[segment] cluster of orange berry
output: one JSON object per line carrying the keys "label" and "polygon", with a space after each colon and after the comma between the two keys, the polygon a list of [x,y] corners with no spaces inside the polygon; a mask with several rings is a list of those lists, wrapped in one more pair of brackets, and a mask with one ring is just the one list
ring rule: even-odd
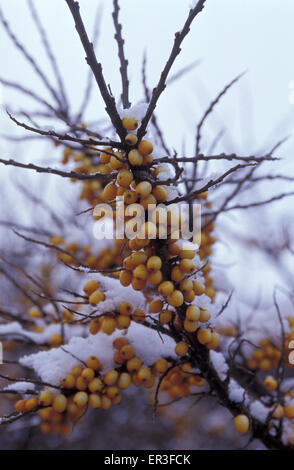
{"label": "cluster of orange berry", "polygon": [[[276,346],[268,338],[264,338],[259,341],[258,347],[252,353],[247,363],[249,368],[255,370],[268,371],[277,366],[280,360],[282,353],[280,349]],[[285,334],[284,351],[284,361],[286,366],[290,366],[289,360],[289,356],[292,350],[289,346],[292,340],[294,341],[294,317],[288,317],[287,319],[290,331]]]}
{"label": "cluster of orange berry", "polygon": [[[125,337],[118,337],[113,341],[114,353],[113,359],[116,367],[102,375],[101,371],[102,367],[98,358],[94,356],[89,357],[84,365],[75,365],[60,383],[60,391],[56,394],[48,389],[42,391],[39,396],[20,400],[15,405],[15,411],[20,414],[30,410],[38,410],[41,421],[41,429],[46,434],[52,432],[66,434],[70,431],[70,423],[79,422],[81,417],[85,414],[87,408],[108,410],[113,405],[119,404],[122,400],[121,391],[127,389],[132,384],[137,387],[142,385],[147,389],[153,388],[157,376],[165,373],[173,364],[163,358],[159,358],[151,367],[145,366]],[[199,385],[199,378],[192,376],[189,380],[189,385]],[[192,369],[188,364],[180,370],[187,371]],[[175,367],[175,374],[179,373]],[[168,388],[166,383],[164,389]]]}

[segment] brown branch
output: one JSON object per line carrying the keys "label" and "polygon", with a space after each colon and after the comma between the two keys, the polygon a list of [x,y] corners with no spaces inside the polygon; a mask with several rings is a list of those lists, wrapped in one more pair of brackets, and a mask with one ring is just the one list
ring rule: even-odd
{"label": "brown branch", "polygon": [[128,62],[125,57],[124,50],[124,41],[122,37],[122,25],[120,24],[118,19],[119,15],[119,9],[120,11],[118,0],[113,0],[114,10],[112,14],[115,30],[116,32],[114,36],[118,46],[118,54],[120,62],[120,70],[122,85],[122,92],[121,96],[122,102],[124,108],[128,108],[132,105],[129,100],[129,83],[127,70]]}
{"label": "brown branch", "polygon": [[103,75],[101,63],[98,63],[94,50],[93,45],[89,40],[84,24],[79,11],[80,7],[78,2],[73,0],[65,0],[70,10],[75,22],[75,26],[86,54],[86,60],[94,75],[102,97],[106,106],[106,111],[110,118],[112,123],[121,139],[122,140],[124,139],[126,132],[122,125],[121,120],[116,108],[115,100],[110,94]]}

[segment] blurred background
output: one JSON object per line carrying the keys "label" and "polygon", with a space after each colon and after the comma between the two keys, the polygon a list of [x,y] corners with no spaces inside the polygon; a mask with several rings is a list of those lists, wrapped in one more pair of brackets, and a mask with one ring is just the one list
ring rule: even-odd
{"label": "blurred background", "polygon": [[[265,154],[279,141],[288,136],[288,140],[277,151],[280,161],[264,165],[268,172],[293,176],[294,72],[292,53],[294,4],[292,0],[285,0],[279,3],[273,0],[208,0],[205,9],[196,19],[177,59],[173,71],[173,75],[197,61],[197,66],[177,80],[172,81],[162,96],[156,110],[167,144],[181,155],[192,156],[194,151],[196,126],[211,102],[232,79],[242,72],[247,72],[228,92],[204,125],[201,151],[208,152],[214,139],[220,136],[213,153],[237,153],[244,156]],[[133,394],[126,400],[126,406],[106,414],[92,414],[90,427],[85,421],[69,438],[41,437],[37,428],[23,429],[20,424],[1,437],[1,448],[138,448],[235,448],[236,443],[229,414],[222,410],[215,412],[210,401],[196,407],[192,414],[191,403],[174,406],[160,416],[153,426],[151,417],[152,395],[144,403],[142,394]],[[258,300],[261,311],[271,309],[273,288],[278,285],[292,291],[293,259],[283,251],[286,234],[291,239],[293,197],[263,207],[242,211],[229,212],[218,221],[216,232],[218,241],[212,262],[217,290],[225,296],[235,287],[230,315],[250,312]],[[123,25],[126,57],[129,61],[130,97],[132,104],[145,99],[142,84],[142,62],[145,54],[148,86],[153,89],[172,47],[174,35],[184,24],[192,0],[121,0],[120,21]],[[41,209],[25,198],[20,185],[45,201],[61,216],[72,207],[78,190],[69,181],[0,166],[1,221],[12,220],[20,224],[33,224],[42,220]],[[72,110],[76,112],[81,104],[87,81],[88,68],[66,1],[52,0],[35,4],[60,68]],[[0,138],[0,157],[60,168],[61,150],[55,148],[44,139],[24,140],[25,131],[11,122],[5,112],[7,105],[11,111],[35,111],[33,102],[9,87],[1,87]],[[108,0],[80,0],[81,13],[90,36],[97,25],[99,34],[95,53],[103,65],[104,75],[118,101],[120,90],[119,64],[112,20],[112,2]],[[2,0],[1,7],[12,29],[34,57],[51,82],[55,80],[25,0]],[[33,90],[48,101],[50,96],[30,66],[15,48],[0,26],[1,78],[17,82]],[[240,196],[243,203],[253,198],[258,201],[293,190],[293,183],[279,180],[266,182],[257,187],[250,187]],[[86,115],[86,123],[100,123],[104,117],[104,105],[95,84]],[[14,235],[2,227],[1,249],[16,242]],[[220,170],[211,163],[207,174]],[[62,130],[56,122],[46,127]],[[287,299],[283,299],[286,308],[292,308]],[[109,122],[102,125],[107,129]]]}

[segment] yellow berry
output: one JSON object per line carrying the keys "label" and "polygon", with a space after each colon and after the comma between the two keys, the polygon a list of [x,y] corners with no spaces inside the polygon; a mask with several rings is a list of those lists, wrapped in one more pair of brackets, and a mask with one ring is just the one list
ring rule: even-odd
{"label": "yellow berry", "polygon": [[54,347],[58,347],[62,342],[62,338],[60,334],[54,334],[50,337],[49,342],[49,344]]}
{"label": "yellow berry", "polygon": [[132,311],[133,308],[131,304],[125,301],[124,301],[120,303],[118,310],[121,315],[129,315],[133,312]]}
{"label": "yellow berry", "polygon": [[75,404],[79,407],[84,407],[88,402],[88,395],[86,392],[82,391],[75,393],[73,400]]}
{"label": "yellow berry", "polygon": [[103,190],[101,197],[102,197],[104,201],[111,201],[115,199],[117,195],[117,186],[113,183],[108,183]]}
{"label": "yellow berry", "polygon": [[160,313],[159,319],[162,324],[169,324],[172,319],[172,312],[168,310],[165,310]]}
{"label": "yellow berry", "polygon": [[39,401],[42,405],[47,407],[47,406],[51,405],[51,404],[53,400],[53,395],[52,391],[48,390],[45,390],[41,392],[39,396]]}
{"label": "yellow berry", "polygon": [[131,382],[131,378],[129,373],[124,372],[120,374],[118,381],[118,387],[121,389],[126,389],[130,386]]}
{"label": "yellow berry", "polygon": [[146,266],[142,264],[143,265],[136,266],[135,270],[134,270],[133,274],[135,277],[136,278],[140,280],[146,280],[148,276],[148,272]]}
{"label": "yellow berry", "polygon": [[181,306],[183,304],[184,300],[182,292],[178,290],[174,290],[167,298],[167,300],[168,304],[172,306],[177,307]]}
{"label": "yellow berry", "polygon": [[162,272],[160,271],[155,271],[157,272],[153,272],[149,273],[148,277],[147,278],[148,282],[152,285],[157,285],[161,283],[162,281]]}
{"label": "yellow berry", "polygon": [[129,133],[128,133],[125,138],[125,141],[128,145],[132,146],[136,145],[136,144],[138,140],[137,136],[135,134]]}
{"label": "yellow berry", "polygon": [[81,390],[79,391],[84,391],[86,390],[88,386],[88,382],[87,379],[81,376],[77,377],[75,385],[76,389]]}
{"label": "yellow berry", "polygon": [[26,407],[26,400],[24,399],[17,401],[14,406],[16,412],[19,413],[23,413],[25,411]]}
{"label": "yellow berry", "polygon": [[138,148],[138,149],[141,155],[146,156],[152,153],[153,149],[153,144],[149,141],[145,140],[143,140],[139,143]]}
{"label": "yellow berry", "polygon": [[137,371],[141,366],[142,362],[138,357],[133,357],[133,358],[127,361],[126,366],[128,371],[131,372]]}
{"label": "yellow berry", "polygon": [[198,322],[194,320],[190,320],[186,318],[184,321],[184,328],[187,332],[191,333],[196,332],[196,331],[198,327]]}
{"label": "yellow berry", "polygon": [[34,397],[32,398],[30,398],[26,401],[25,406],[25,410],[30,410],[38,406],[38,399]]}
{"label": "yellow berry", "polygon": [[234,418],[234,422],[235,428],[239,433],[245,433],[248,431],[250,422],[247,416],[243,414],[240,414]]}
{"label": "yellow berry", "polygon": [[103,389],[103,383],[101,379],[97,377],[96,377],[88,384],[88,388],[90,392],[94,393]]}
{"label": "yellow berry", "polygon": [[91,394],[90,394],[88,399],[89,405],[91,408],[96,409],[101,407],[102,403],[101,398],[98,394],[93,393]]}
{"label": "yellow berry", "polygon": [[115,369],[111,369],[113,370],[108,371],[104,377],[104,381],[106,385],[110,386],[114,385],[117,381],[118,377],[118,373]]}
{"label": "yellow berry", "polygon": [[139,379],[143,381],[147,380],[151,378],[151,372],[149,368],[145,367],[141,367],[138,371],[138,373],[137,374]]}
{"label": "yellow berry", "polygon": [[89,330],[90,334],[94,335],[97,334],[100,329],[100,323],[98,319],[95,319],[91,321],[89,326]]}
{"label": "yellow berry", "polygon": [[189,320],[194,321],[198,321],[200,317],[200,308],[195,305],[190,305],[192,306],[188,306],[186,310],[186,318]]}
{"label": "yellow berry", "polygon": [[178,282],[182,281],[185,277],[185,273],[181,270],[179,266],[174,266],[171,273],[171,278],[174,282]]}
{"label": "yellow berry", "polygon": [[206,344],[210,342],[212,339],[212,334],[210,330],[206,329],[199,329],[197,333],[197,337],[198,341],[202,344]]}
{"label": "yellow berry", "polygon": [[128,342],[127,338],[123,337],[118,337],[120,338],[116,338],[113,342],[113,345],[115,349],[119,350],[124,346],[128,344]]}
{"label": "yellow berry", "polygon": [[206,308],[201,308],[200,310],[200,314],[199,321],[202,322],[206,322],[211,318],[211,314],[210,313]]}
{"label": "yellow berry", "polygon": [[91,294],[89,298],[89,302],[92,306],[96,306],[99,302],[103,301],[105,297],[104,296],[103,292],[99,290],[96,290]]}
{"label": "yellow berry", "polygon": [[123,170],[120,170],[117,176],[117,180],[116,180],[119,185],[125,188],[128,188],[133,179],[133,173],[129,170],[125,169],[121,169]]}
{"label": "yellow berry", "polygon": [[73,367],[72,366],[71,373],[74,377],[79,377],[81,374],[83,370],[83,367],[81,365],[77,365]]}
{"label": "yellow berry", "polygon": [[166,296],[170,295],[174,290],[174,284],[170,281],[163,281],[158,287],[158,291],[161,295]]}
{"label": "yellow berry", "polygon": [[71,374],[66,374],[65,378],[61,381],[61,385],[62,387],[70,389],[74,387],[75,385],[76,378]]}
{"label": "yellow berry", "polygon": [[290,405],[286,405],[285,407],[284,405],[284,416],[289,419],[293,419],[294,417],[294,407]]}
{"label": "yellow berry", "polygon": [[105,410],[108,410],[111,406],[112,403],[110,398],[105,395],[103,395],[101,399],[101,408]]}
{"label": "yellow berry", "polygon": [[195,270],[195,266],[194,262],[190,259],[186,259],[186,258],[181,260],[179,266],[182,271],[186,273],[190,273],[190,274],[194,272]]}
{"label": "yellow berry", "polygon": [[81,377],[85,379],[87,382],[91,382],[93,379],[95,375],[94,370],[90,368],[86,367],[82,372]]}
{"label": "yellow berry", "polygon": [[158,299],[154,299],[156,300],[151,301],[149,305],[149,309],[150,313],[157,313],[161,312],[163,308],[163,304],[162,300]]}
{"label": "yellow berry", "polygon": [[162,265],[162,261],[160,257],[156,256],[152,256],[148,259],[147,264],[147,268],[149,272],[155,272],[161,269]]}
{"label": "yellow berry", "polygon": [[137,309],[133,312],[132,319],[137,323],[144,323],[145,321],[146,316],[145,312],[141,309]]}
{"label": "yellow berry", "polygon": [[163,358],[161,358],[157,360],[154,366],[156,372],[161,373],[165,373],[168,368],[168,362]]}
{"label": "yellow berry", "polygon": [[179,356],[185,356],[187,354],[188,350],[188,344],[182,341],[181,341],[176,345],[175,349],[175,353]]}
{"label": "yellow berry", "polygon": [[151,193],[152,189],[152,185],[147,181],[142,181],[136,186],[135,190],[137,194],[144,198],[146,198]]}
{"label": "yellow berry", "polygon": [[67,398],[62,394],[56,394],[53,400],[53,409],[58,413],[63,413],[65,410],[67,406]]}
{"label": "yellow berry", "polygon": [[220,338],[219,334],[215,332],[212,332],[211,335],[211,339],[206,345],[208,349],[215,349],[219,346]]}
{"label": "yellow berry", "polygon": [[133,358],[135,353],[133,347],[129,345],[125,345],[120,349],[120,353],[122,357],[126,360]]}
{"label": "yellow berry", "polygon": [[138,127],[138,123],[137,119],[129,117],[124,117],[122,120],[122,124],[125,129],[133,131],[134,130]]}
{"label": "yellow berry", "polygon": [[143,156],[137,151],[139,150],[133,149],[128,154],[128,159],[130,164],[134,166],[138,166],[143,164]]}
{"label": "yellow berry", "polygon": [[161,185],[157,185],[159,186],[154,187],[152,191],[153,196],[155,197],[158,202],[166,202],[168,198],[168,193],[166,189]]}
{"label": "yellow berry", "polygon": [[101,366],[100,362],[98,358],[94,356],[90,356],[87,360],[86,363],[87,367],[92,369],[96,371],[100,369],[101,367]]}
{"label": "yellow berry", "polygon": [[132,272],[127,270],[123,270],[121,271],[120,272],[119,279],[122,286],[126,287],[130,285],[132,281]]}
{"label": "yellow berry", "polygon": [[115,331],[116,325],[116,320],[113,318],[107,317],[109,318],[104,318],[102,322],[101,329],[102,332],[107,334],[110,335]]}

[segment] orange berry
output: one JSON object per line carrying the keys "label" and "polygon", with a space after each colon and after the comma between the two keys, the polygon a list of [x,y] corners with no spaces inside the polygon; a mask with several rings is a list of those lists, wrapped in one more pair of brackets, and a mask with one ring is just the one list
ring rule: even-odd
{"label": "orange berry", "polygon": [[117,178],[116,180],[119,185],[125,188],[128,188],[133,179],[133,172],[132,174],[131,170],[126,169],[123,169],[121,170],[120,170],[117,176]]}
{"label": "orange berry", "polygon": [[52,404],[53,399],[53,395],[52,391],[48,390],[45,390],[41,392],[39,396],[39,401],[42,405],[47,407],[48,406]]}
{"label": "orange berry", "polygon": [[147,181],[142,181],[136,186],[135,190],[137,194],[144,198],[146,198],[151,193],[152,189],[152,185]]}
{"label": "orange berry", "polygon": [[101,407],[102,403],[101,397],[97,394],[94,393],[90,394],[88,399],[89,405],[91,408],[96,409]]}
{"label": "orange berry", "polygon": [[129,163],[133,166],[138,166],[143,164],[143,156],[137,151],[139,150],[133,149],[128,154],[128,159]]}
{"label": "orange berry", "polygon": [[92,369],[96,371],[100,369],[101,367],[101,365],[99,359],[95,356],[91,356],[87,359],[86,363],[87,367]]}
{"label": "orange berry", "polygon": [[128,133],[125,138],[125,141],[128,145],[132,146],[136,145],[136,144],[138,140],[137,136],[135,134],[129,133]]}
{"label": "orange berry", "polygon": [[118,387],[121,389],[125,389],[129,388],[129,387],[131,383],[131,378],[129,373],[124,372],[120,374],[118,381]]}
{"label": "orange berry", "polygon": [[103,389],[103,383],[101,379],[97,377],[96,377],[88,384],[88,388],[90,392],[94,393]]}
{"label": "orange berry", "polygon": [[163,281],[158,287],[158,291],[161,295],[166,296],[170,295],[174,290],[174,284],[170,281]]}
{"label": "orange berry", "polygon": [[186,310],[186,319],[190,320],[191,321],[198,321],[200,317],[200,308],[195,305],[190,305],[192,306],[188,306]]}
{"label": "orange berry", "polygon": [[116,320],[113,318],[107,317],[105,318],[104,318],[102,322],[101,329],[102,332],[107,334],[110,335],[115,331],[116,325]]}
{"label": "orange berry", "polygon": [[133,312],[132,311],[133,308],[131,304],[125,301],[124,301],[122,302],[121,302],[118,308],[119,313],[122,315],[129,315]]}
{"label": "orange berry", "polygon": [[163,304],[162,300],[158,299],[154,299],[156,300],[151,301],[149,305],[149,309],[150,313],[157,313],[161,312],[163,308]]}
{"label": "orange berry", "polygon": [[179,356],[185,356],[187,354],[188,350],[188,344],[182,341],[181,341],[176,345],[175,349],[175,353]]}
{"label": "orange berry", "polygon": [[117,371],[115,369],[111,369],[113,370],[108,371],[104,377],[104,381],[106,385],[110,386],[115,385],[116,381],[117,383],[118,375],[119,375]]}
{"label": "orange berry", "polygon": [[245,433],[248,431],[250,423],[248,417],[242,413],[234,418],[234,422],[235,428],[239,433]]}
{"label": "orange berry", "polygon": [[16,412],[19,413],[23,413],[26,409],[26,400],[24,399],[17,401],[14,406]]}
{"label": "orange berry", "polygon": [[120,272],[119,279],[122,286],[126,287],[130,285],[132,281],[132,272],[127,270],[123,270],[121,271]]}
{"label": "orange berry", "polygon": [[205,344],[209,343],[212,339],[212,334],[210,330],[206,329],[199,329],[197,333],[197,338],[200,343],[204,345]]}
{"label": "orange berry", "polygon": [[125,129],[133,131],[134,130],[138,127],[138,123],[137,119],[129,117],[124,117],[122,120],[122,124]]}
{"label": "orange berry", "polygon": [[167,300],[168,304],[172,306],[177,307],[181,306],[183,304],[184,300],[182,292],[178,290],[174,290],[167,298]]}
{"label": "orange berry", "polygon": [[67,406],[67,398],[62,394],[56,394],[53,400],[53,409],[58,413],[63,413],[65,410]]}
{"label": "orange berry", "polygon": [[75,393],[73,400],[75,404],[79,407],[84,407],[88,402],[88,395],[86,392],[82,391]]}
{"label": "orange berry", "polygon": [[146,156],[152,153],[153,149],[153,144],[149,141],[145,140],[143,140],[139,143],[138,148],[138,149],[141,155]]}
{"label": "orange berry", "polygon": [[91,294],[89,298],[89,302],[92,306],[96,306],[97,304],[105,299],[105,297],[102,291],[98,290],[96,290]]}

